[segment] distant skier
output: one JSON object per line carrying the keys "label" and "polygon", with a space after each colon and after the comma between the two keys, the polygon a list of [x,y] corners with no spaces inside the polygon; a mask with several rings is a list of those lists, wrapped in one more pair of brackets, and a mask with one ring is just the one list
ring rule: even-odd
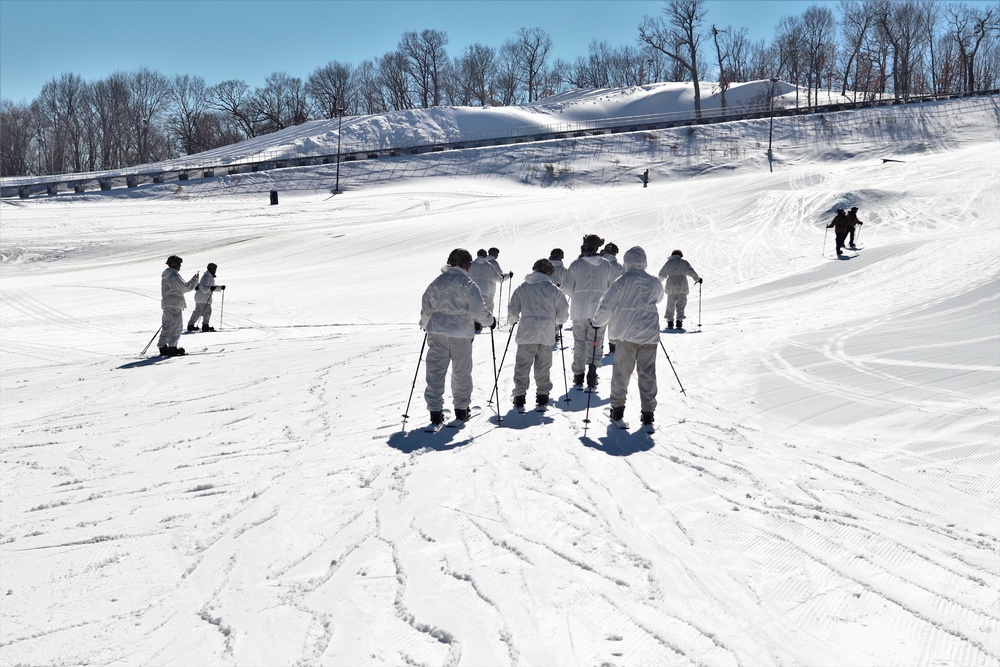
{"label": "distant skier", "polygon": [[836,250],[838,257],[843,255],[843,250],[849,230],[848,216],[843,209],[837,209],[837,214],[834,219],[826,228],[835,228]]}
{"label": "distant skier", "polygon": [[553,266],[554,271],[550,278],[557,286],[561,286],[565,276],[566,268],[563,262],[564,256],[563,250],[559,248],[555,248],[550,252],[549,260]]}
{"label": "distant skier", "polygon": [[613,269],[607,260],[597,254],[604,240],[596,234],[589,234],[584,237],[580,257],[572,262],[567,270],[562,289],[570,299],[570,316],[573,322],[574,348],[572,366],[574,387],[578,389],[583,386],[585,372],[588,387],[592,389],[598,385],[597,370],[602,364],[601,357],[595,353],[603,348],[606,326],[595,331],[589,321],[594,315],[599,301],[614,280]]}
{"label": "distant skier", "polygon": [[650,170],[646,169],[643,174],[641,178],[643,185],[644,188],[648,187],[649,179],[649,171]]}
{"label": "distant skier", "polygon": [[[607,242],[601,251],[600,255],[604,258],[611,264],[613,272],[613,279],[620,277],[625,271],[624,267],[618,262],[617,257],[619,250],[617,245],[611,242]],[[608,343],[609,353],[615,353],[616,347],[616,342],[613,338],[609,338]]]}
{"label": "distant skier", "polygon": [[688,277],[692,278],[696,284],[702,283],[703,279],[699,276],[688,261],[683,259],[683,252],[676,248],[658,273],[659,278],[666,280],[663,289],[667,296],[665,317],[668,319],[667,328],[683,330],[683,324],[689,291]]}
{"label": "distant skier", "polygon": [[522,409],[525,405],[530,373],[533,366],[536,389],[536,405],[540,407],[547,405],[553,384],[550,377],[552,358],[552,348],[555,342],[555,331],[565,323],[569,314],[569,307],[566,295],[550,280],[554,270],[550,259],[538,259],[523,283],[513,290],[507,312],[510,323],[521,323],[516,332],[517,352],[515,360],[513,399],[514,406]]}
{"label": "distant skier", "polygon": [[161,331],[157,345],[162,356],[178,356],[186,354],[185,350],[177,346],[184,325],[182,312],[186,307],[185,293],[193,290],[199,283],[199,273],[195,273],[190,280],[185,282],[179,273],[183,260],[174,254],[166,259],[167,268],[161,273],[161,306],[162,312]]}
{"label": "distant skier", "polygon": [[474,338],[474,322],[488,323],[491,328],[496,327],[496,319],[486,306],[479,288],[467,275],[473,258],[467,250],[459,248],[452,251],[442,272],[426,289],[422,298],[420,326],[427,334],[426,381],[425,398],[432,424],[443,424],[443,400],[445,380],[450,364],[452,368],[451,386],[456,418],[465,421],[469,419],[472,389],[472,342]]}
{"label": "distant skier", "polygon": [[853,250],[857,250],[855,243],[855,227],[863,224],[863,222],[858,219],[857,215],[858,207],[852,207],[847,215],[847,220],[849,240],[849,248]]}
{"label": "distant skier", "polygon": [[513,278],[513,271],[506,273],[501,269],[498,261],[498,257],[500,253],[499,249],[495,247],[491,247],[488,252],[489,260],[494,266],[501,277],[500,282],[504,280]]}
{"label": "distant skier", "polygon": [[658,313],[657,306],[664,296],[660,281],[646,271],[647,259],[643,248],[636,246],[626,251],[623,257],[625,270],[622,276],[614,282],[600,301],[591,323],[595,326],[608,325],[609,336],[618,342],[613,365],[610,402],[612,419],[620,422],[623,418],[628,386],[633,370],[637,369],[642,424],[648,426],[653,423],[657,391],[655,362],[659,337]]}
{"label": "distant skier", "polygon": [[225,290],[225,285],[217,286],[215,280],[217,273],[217,264],[209,263],[206,271],[195,290],[194,298],[195,306],[187,325],[187,331],[192,332],[197,330],[196,322],[202,318],[201,332],[214,332],[215,328],[209,325],[212,310],[212,302],[213,292],[217,290]]}
{"label": "distant skier", "polygon": [[[500,270],[499,265],[492,261],[485,249],[478,249],[476,258],[469,267],[468,275],[476,284],[479,288],[487,308],[491,313],[495,311],[496,284],[504,279]],[[477,321],[475,325],[475,333],[480,332],[483,324]]]}

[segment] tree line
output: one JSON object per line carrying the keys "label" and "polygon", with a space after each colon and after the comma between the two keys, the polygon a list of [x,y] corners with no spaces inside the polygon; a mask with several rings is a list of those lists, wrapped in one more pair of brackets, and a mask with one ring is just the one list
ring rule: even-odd
{"label": "tree line", "polygon": [[725,107],[725,92],[733,83],[774,78],[798,85],[805,95],[796,105],[815,105],[821,90],[838,90],[853,101],[891,96],[902,101],[913,96],[995,89],[1000,81],[1000,3],[988,6],[918,0],[839,0],[837,16],[827,4],[812,4],[802,14],[781,17],[772,39],[753,41],[745,28],[707,23],[707,0],[667,0],[659,15],[642,18],[635,44],[618,46],[596,40],[572,62],[552,58],[552,38],[542,28],[523,28],[498,47],[476,43],[450,56],[447,33],[431,29],[403,33],[395,50],[357,64],[332,61],[315,69],[305,80],[282,72],[271,73],[258,88],[238,79],[210,85],[199,75],[166,76],[145,67],[89,82],[70,72],[51,79],[31,103],[0,100],[0,176],[55,174],[122,168],[188,155],[274,132],[309,120],[439,106],[506,106],[530,103],[566,90],[638,86],[661,81],[693,81],[696,113],[700,113],[701,87],[709,76]]}

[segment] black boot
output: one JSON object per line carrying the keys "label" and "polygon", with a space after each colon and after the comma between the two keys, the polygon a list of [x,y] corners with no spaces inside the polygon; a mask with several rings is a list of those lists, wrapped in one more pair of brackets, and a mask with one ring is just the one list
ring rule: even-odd
{"label": "black boot", "polygon": [[207,325],[203,325],[201,329],[202,332],[215,332],[216,330],[215,328]]}
{"label": "black boot", "polygon": [[618,407],[611,407],[610,418],[614,421],[621,421],[624,416],[624,406]]}
{"label": "black boot", "polygon": [[609,353],[611,354],[615,354],[616,344],[612,342],[609,342]]}
{"label": "black boot", "polygon": [[587,374],[587,385],[589,389],[593,389],[597,387],[599,380],[597,376],[597,372],[596,365],[589,365],[589,370]]}
{"label": "black boot", "polygon": [[654,420],[654,416],[653,412],[649,411],[642,411],[641,414],[641,423],[644,425],[649,425],[653,424]]}
{"label": "black boot", "polygon": [[578,373],[574,375],[573,384],[574,388],[581,389],[584,381],[584,373]]}
{"label": "black boot", "polygon": [[524,395],[513,396],[513,405],[516,407],[521,408],[525,406],[526,402]]}
{"label": "black boot", "polygon": [[680,330],[684,330],[684,328],[682,320],[677,320],[676,325],[676,329]]}
{"label": "black boot", "polygon": [[159,346],[159,354],[162,356],[170,356],[169,353],[169,347],[167,346]]}
{"label": "black boot", "polygon": [[430,411],[430,419],[431,423],[435,425],[442,424],[444,420],[443,412],[439,411]]}
{"label": "black boot", "polygon": [[674,321],[672,320],[668,320],[667,324],[667,328],[669,329],[673,329],[674,327]]}
{"label": "black boot", "polygon": [[192,324],[188,324],[187,327],[187,331],[189,332],[193,332],[197,331],[197,329],[196,325]]}
{"label": "black boot", "polygon": [[456,419],[464,422],[469,420],[471,416],[471,412],[469,408],[461,409],[455,408],[455,415]]}
{"label": "black boot", "polygon": [[549,398],[548,394],[536,394],[536,406],[547,406]]}

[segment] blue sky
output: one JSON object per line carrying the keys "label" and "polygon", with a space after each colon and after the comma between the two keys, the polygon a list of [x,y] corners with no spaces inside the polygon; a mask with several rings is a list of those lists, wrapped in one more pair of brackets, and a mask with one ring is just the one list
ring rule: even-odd
{"label": "blue sky", "polygon": [[[571,61],[585,54],[591,40],[606,40],[613,45],[634,44],[642,16],[659,14],[664,2],[632,0],[336,0],[128,0],[0,0],[0,97],[24,102],[35,98],[45,82],[70,71],[94,82],[116,71],[134,71],[144,66],[169,76],[187,74],[202,76],[210,86],[228,79],[242,79],[255,88],[271,73],[282,71],[304,79],[314,70],[332,60],[355,64],[394,49],[404,31],[434,29],[448,33],[448,54],[457,55],[465,46],[476,42],[498,47],[521,27],[540,27],[552,35],[554,56]],[[813,2],[794,0],[709,0],[706,24],[749,28],[752,39],[770,39],[780,17],[800,13]],[[836,1],[827,2],[836,11]]]}

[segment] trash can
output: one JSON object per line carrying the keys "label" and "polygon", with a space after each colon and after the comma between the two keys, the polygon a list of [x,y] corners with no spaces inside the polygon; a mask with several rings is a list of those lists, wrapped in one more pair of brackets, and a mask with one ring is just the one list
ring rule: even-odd
{"label": "trash can", "polygon": [[270,204],[273,205],[277,205],[278,203],[278,191],[274,190],[270,191]]}

